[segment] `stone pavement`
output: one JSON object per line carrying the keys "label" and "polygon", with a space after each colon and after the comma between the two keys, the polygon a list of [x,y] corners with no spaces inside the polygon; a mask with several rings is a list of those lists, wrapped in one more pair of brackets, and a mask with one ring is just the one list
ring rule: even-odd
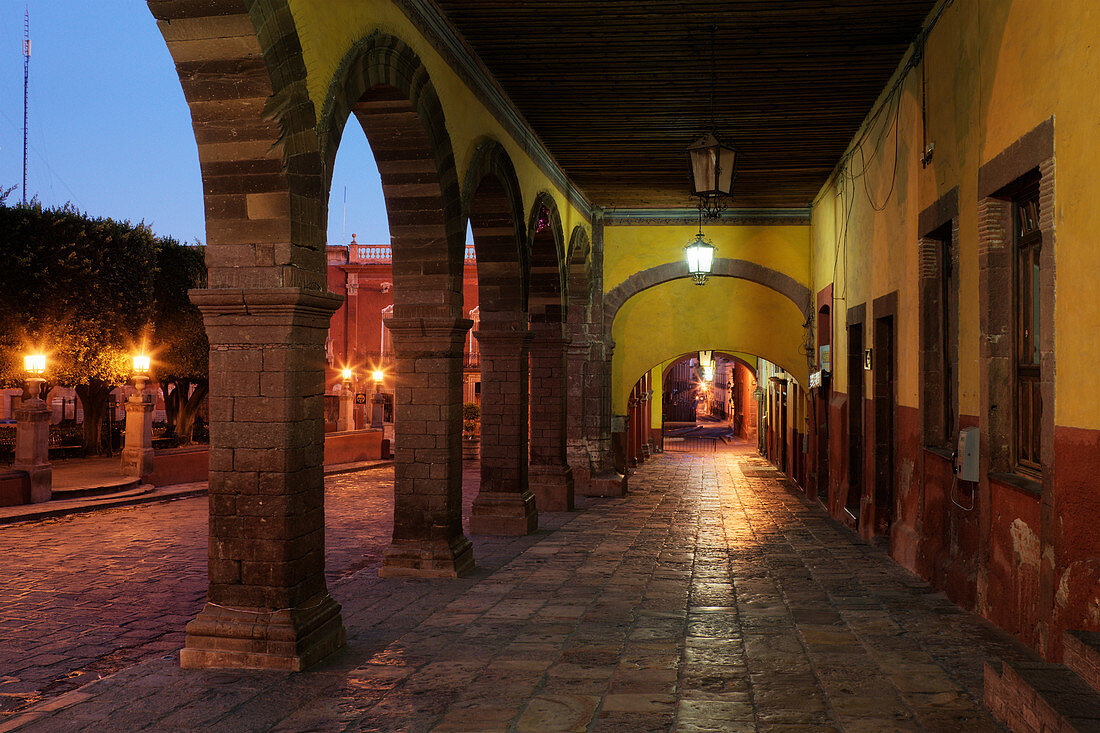
{"label": "stone pavement", "polygon": [[[542,516],[551,529],[523,539],[474,538],[479,571],[456,581],[378,579],[376,557],[387,540],[389,485],[376,474],[329,479],[329,572],[331,593],[341,604],[350,642],[347,650],[305,674],[179,670],[180,629],[202,598],[202,512],[194,500],[136,509],[113,530],[66,520],[21,544],[20,583],[0,589],[4,598],[19,598],[25,625],[3,635],[4,670],[11,668],[13,643],[27,635],[60,634],[51,618],[58,608],[68,625],[90,628],[104,647],[110,620],[97,618],[106,604],[126,604],[126,626],[160,632],[158,655],[90,684],[43,700],[0,723],[0,730],[23,726],[26,730],[393,731],[630,731],[1000,731],[980,705],[983,661],[1027,655],[1024,648],[976,616],[963,612],[869,544],[859,544],[796,491],[767,476],[766,464],[744,449],[708,455],[660,455],[639,469],[625,498],[594,501],[577,513]],[[42,591],[39,576],[52,562],[70,567],[67,590]],[[35,650],[20,675],[73,649]],[[47,545],[64,533],[67,560]],[[194,503],[187,523],[176,512]],[[92,588],[90,599],[79,592],[83,582]]]}

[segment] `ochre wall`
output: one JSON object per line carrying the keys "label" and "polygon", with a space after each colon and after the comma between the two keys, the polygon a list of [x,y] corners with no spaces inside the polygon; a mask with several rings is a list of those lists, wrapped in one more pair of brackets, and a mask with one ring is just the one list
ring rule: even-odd
{"label": "ochre wall", "polygon": [[[805,358],[797,354],[797,346],[804,337],[803,318],[794,303],[774,290],[745,280],[714,276],[701,288],[685,278],[642,291],[620,307],[611,332],[616,346],[613,358],[613,414],[625,414],[626,397],[641,374],[668,357],[702,349],[749,352],[787,364],[804,384],[807,372]],[[716,247],[716,257],[751,261],[779,272],[808,287],[810,271],[810,227],[802,225],[773,225],[769,226],[714,224],[704,226],[704,233]],[[667,263],[683,260],[683,247],[693,239],[699,227],[682,225],[614,225],[604,229],[604,288],[607,293],[633,274]]]}
{"label": "ochre wall", "polygon": [[643,291],[629,300],[620,308],[611,331],[615,346],[612,363],[612,412],[618,415],[626,414],[626,402],[632,387],[647,370],[672,356],[700,350],[718,350],[733,353],[748,352],[782,365],[803,384],[807,377],[806,359],[799,351],[803,339],[802,314],[788,298],[769,288],[742,279],[710,278],[706,286],[698,287],[688,278],[672,281]]}
{"label": "ochre wall", "polygon": [[[1068,0],[1054,4],[1021,0],[990,0],[949,4],[929,36],[923,59],[927,129],[921,128],[921,67],[904,77],[896,118],[890,104],[869,129],[863,147],[822,190],[812,206],[812,291],[833,285],[833,391],[840,396],[847,390],[845,309],[866,303],[864,346],[874,348],[872,300],[897,290],[898,497],[890,550],[899,561],[928,577],[958,602],[975,608],[1051,658],[1059,657],[1063,628],[1100,629],[1100,494],[1095,485],[1095,456],[1100,448],[1100,391],[1087,388],[1100,357],[1100,340],[1092,337],[1100,324],[1100,249],[1093,240],[1100,227],[1100,178],[1094,174],[1100,155],[1095,123],[1100,117],[1100,95],[1094,94],[1100,51],[1100,6],[1088,0]],[[979,169],[1048,119],[1053,119],[1055,159],[1054,239],[1042,245],[1053,249],[1055,264],[1054,324],[1055,381],[1054,416],[1053,467],[1047,465],[1042,498],[982,477],[976,507],[970,514],[946,501],[951,479],[940,457],[922,450],[919,425],[918,215],[954,188],[958,191],[959,271],[958,373],[960,425],[979,425],[983,418],[979,283]],[[1025,529],[1037,536],[1037,556],[1021,549]],[[935,146],[930,166],[922,167],[920,157],[925,138]],[[864,395],[873,399],[875,388],[867,372]],[[831,466],[844,466],[844,456],[832,455]]]}
{"label": "ochre wall", "polygon": [[431,44],[421,34],[397,6],[386,0],[288,0],[298,31],[308,75],[307,83],[309,94],[319,115],[339,64],[355,43],[377,31],[398,37],[415,51],[425,66],[442,106],[461,184],[477,144],[486,138],[495,139],[505,147],[513,163],[523,194],[525,212],[529,212],[538,193],[545,191],[554,197],[561,215],[564,236],[568,238],[574,227],[580,225],[590,232],[588,222],[550,182],[516,141],[505,130]]}
{"label": "ochre wall", "polygon": [[[810,280],[809,226],[801,225],[775,226],[756,226],[704,224],[704,234],[716,248],[715,258],[748,260],[783,273],[808,287]],[[604,229],[604,290],[609,291],[635,273],[669,262],[684,260],[684,247],[693,240],[698,230],[698,226],[670,225],[614,225]]]}

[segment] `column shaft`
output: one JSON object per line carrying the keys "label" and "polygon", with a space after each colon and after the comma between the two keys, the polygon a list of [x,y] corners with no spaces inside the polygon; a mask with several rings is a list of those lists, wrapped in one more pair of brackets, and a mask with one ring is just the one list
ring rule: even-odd
{"label": "column shaft", "polygon": [[566,460],[565,428],[566,424],[565,349],[570,340],[551,334],[537,333],[531,345],[531,449],[529,481],[539,507],[545,511],[571,511],[574,506],[574,492],[572,471]]}
{"label": "column shaft", "polygon": [[462,479],[461,471],[462,361],[465,337],[473,322],[465,319],[397,318],[385,321],[392,338],[397,361],[395,395],[395,497],[393,542],[383,556],[382,577],[455,577],[473,571],[474,562],[471,543],[463,534],[461,522]]}
{"label": "column shaft", "polygon": [[183,668],[229,667],[302,670],[344,645],[345,635],[338,604],[328,595],[324,573],[323,394],[324,343],[331,314],[339,304],[338,296],[295,288],[193,290],[192,299],[202,310],[210,343],[211,405],[209,582],[207,605],[187,627],[186,647],[180,653]]}
{"label": "column shaft", "polygon": [[474,333],[479,342],[481,373],[480,491],[473,504],[470,525],[471,534],[524,535],[536,531],[538,526],[536,500],[528,485],[528,425],[529,347],[531,335],[528,331],[482,330]]}

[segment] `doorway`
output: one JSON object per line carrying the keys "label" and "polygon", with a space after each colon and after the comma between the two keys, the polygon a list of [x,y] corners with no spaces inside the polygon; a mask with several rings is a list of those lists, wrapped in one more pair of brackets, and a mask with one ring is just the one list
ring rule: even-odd
{"label": "doorway", "polygon": [[848,403],[848,487],[845,500],[845,507],[849,515],[858,523],[860,515],[860,506],[863,490],[863,463],[864,457],[863,438],[864,388],[863,323],[859,323],[848,326],[848,360],[847,369],[849,402]]}
{"label": "doorway", "polygon": [[874,397],[875,466],[875,500],[874,533],[880,535],[887,535],[893,518],[895,475],[895,433],[896,399],[895,329],[893,316],[875,318],[873,371]]}

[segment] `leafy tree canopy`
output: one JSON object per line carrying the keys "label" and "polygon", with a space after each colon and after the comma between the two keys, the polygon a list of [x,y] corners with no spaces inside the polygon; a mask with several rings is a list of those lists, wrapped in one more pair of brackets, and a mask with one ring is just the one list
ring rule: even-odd
{"label": "leafy tree canopy", "polygon": [[[46,377],[50,383],[76,387],[87,414],[100,415],[110,389],[130,380],[134,352],[147,348],[154,361],[154,374],[166,382],[200,384],[204,395],[208,364],[208,346],[199,311],[188,301],[187,289],[204,286],[203,248],[183,245],[171,238],[157,238],[146,225],[88,216],[72,207],[46,208],[36,201],[8,207],[4,190],[0,190],[0,249],[6,261],[0,271],[0,384],[15,385],[23,381],[22,355],[41,350],[49,356]],[[97,426],[86,423],[89,440],[98,440]]]}

